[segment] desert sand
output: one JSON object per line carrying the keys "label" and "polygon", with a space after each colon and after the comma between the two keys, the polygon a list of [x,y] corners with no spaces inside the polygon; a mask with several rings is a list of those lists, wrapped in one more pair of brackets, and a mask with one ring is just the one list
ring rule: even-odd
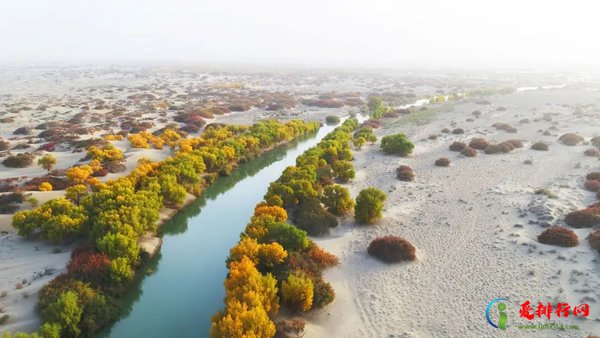
{"label": "desert sand", "polygon": [[[579,337],[600,332],[600,308],[595,304],[600,298],[600,271],[598,267],[598,253],[591,249],[585,239],[591,229],[575,229],[580,241],[579,247],[568,248],[539,244],[535,238],[547,225],[563,225],[566,213],[589,205],[596,200],[595,195],[582,189],[585,174],[599,167],[598,158],[583,156],[586,145],[568,146],[557,143],[558,137],[565,132],[577,132],[588,140],[600,130],[598,93],[564,89],[522,91],[489,99],[493,105],[457,104],[451,112],[439,113],[434,121],[425,125],[393,126],[393,121],[376,131],[377,137],[404,131],[416,145],[413,155],[407,158],[384,155],[376,144],[355,152],[356,179],[347,186],[354,196],[365,187],[377,187],[388,194],[383,219],[373,226],[357,226],[350,218],[329,237],[317,240],[318,244],[341,257],[341,265],[327,272],[325,277],[332,282],[337,296],[334,304],[322,311],[313,314],[307,337],[490,337],[499,334],[485,321],[485,308],[492,299],[502,297],[511,299],[509,323],[528,323],[517,316],[519,306],[523,301],[579,304],[589,302],[591,309],[588,320],[569,319],[563,322],[580,325],[581,331],[511,331],[518,336],[550,336]],[[368,256],[365,250],[372,239],[389,234],[404,237],[417,247],[417,262],[388,265]],[[523,139],[524,147],[507,154],[487,155],[480,151],[476,158],[467,158],[447,149],[453,141],[468,141],[473,137],[482,137],[495,142],[511,139]],[[403,182],[396,179],[394,170],[401,164],[412,166],[416,181]],[[490,127],[497,122],[510,123],[519,130],[515,133],[508,133]],[[549,152],[529,150],[532,141],[546,141],[550,146]],[[454,122],[466,132],[460,135],[440,134],[442,128],[450,128]],[[558,196],[553,199],[532,193],[543,186]],[[451,159],[451,167],[437,167],[432,163],[441,156]],[[540,119],[544,112],[555,112],[551,122]],[[473,110],[481,110],[482,116],[469,122]],[[540,132],[554,125],[551,135],[545,136]],[[438,140],[427,140],[429,134],[439,134]],[[586,116],[573,114],[577,109],[587,112]],[[499,106],[506,107],[506,111],[496,111]],[[519,123],[527,117],[530,123]]]}

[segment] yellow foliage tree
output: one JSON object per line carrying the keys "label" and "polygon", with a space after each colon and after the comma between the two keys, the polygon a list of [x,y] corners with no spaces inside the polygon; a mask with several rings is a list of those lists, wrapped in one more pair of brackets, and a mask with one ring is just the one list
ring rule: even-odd
{"label": "yellow foliage tree", "polygon": [[246,303],[235,299],[226,301],[226,312],[217,314],[213,318],[210,334],[213,338],[252,338],[273,337],[276,332],[275,324],[270,319],[265,310],[260,306],[250,306]]}
{"label": "yellow foliage tree", "polygon": [[270,268],[275,265],[282,264],[288,256],[287,252],[279,243],[275,242],[274,243],[264,244],[260,244],[258,250],[258,255],[260,263]]}
{"label": "yellow foliage tree", "polygon": [[312,281],[303,273],[289,274],[287,281],[283,281],[281,288],[282,299],[289,307],[295,310],[308,311],[312,306],[314,291],[314,287]]}
{"label": "yellow foliage tree", "polygon": [[43,182],[38,186],[38,190],[41,191],[52,191],[53,189],[52,185],[48,182]]}
{"label": "yellow foliage tree", "polygon": [[66,174],[69,180],[75,184],[84,184],[88,178],[92,175],[93,171],[92,167],[88,165],[84,165],[82,166],[77,166],[70,168],[66,170]]}
{"label": "yellow foliage tree", "polygon": [[141,148],[146,149],[150,147],[150,146],[147,139],[145,138],[140,134],[131,134],[127,137],[130,143],[133,148]]}

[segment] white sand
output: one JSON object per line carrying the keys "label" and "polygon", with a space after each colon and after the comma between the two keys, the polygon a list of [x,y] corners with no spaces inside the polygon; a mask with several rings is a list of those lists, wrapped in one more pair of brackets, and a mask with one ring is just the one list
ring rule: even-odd
{"label": "white sand", "polygon": [[[527,324],[518,318],[518,305],[526,300],[556,303],[560,301],[572,304],[589,303],[592,310],[587,320],[557,319],[551,321],[569,324],[579,324],[583,331],[554,331],[524,332],[513,329],[510,336],[585,336],[599,331],[600,270],[597,266],[598,254],[590,249],[585,238],[591,229],[576,230],[581,244],[573,249],[538,244],[536,237],[544,228],[527,222],[536,218],[530,213],[524,218],[519,218],[519,209],[526,209],[529,203],[547,205],[549,212],[557,216],[551,225],[563,225],[564,214],[570,210],[584,207],[596,199],[582,188],[583,177],[590,171],[598,169],[598,158],[583,157],[583,150],[590,146],[568,147],[557,143],[558,134],[576,130],[588,139],[600,130],[599,118],[573,118],[573,107],[560,107],[561,103],[595,103],[599,96],[593,93],[583,98],[568,90],[555,91],[522,93],[490,99],[497,105],[508,106],[507,112],[495,112],[495,106],[458,105],[453,112],[441,114],[429,125],[377,130],[378,136],[404,131],[417,143],[414,155],[406,159],[381,154],[377,144],[355,152],[357,177],[348,187],[355,196],[360,189],[373,186],[389,194],[383,219],[378,225],[362,227],[346,222],[329,238],[316,240],[319,244],[341,257],[341,266],[326,272],[326,279],[332,282],[337,295],[335,302],[324,310],[311,314],[307,337],[472,337],[495,336],[499,333],[485,322],[485,307],[495,297],[506,297],[514,301],[509,306],[509,324]],[[405,237],[417,248],[417,262],[387,265],[367,256],[366,249],[372,239],[389,234]],[[481,134],[490,140],[501,141],[514,138],[526,139],[525,147],[508,154],[486,155],[480,152],[476,158],[465,158],[446,149],[453,140],[468,140]],[[520,118],[541,116],[542,111],[535,113],[528,110],[532,106],[542,107],[548,101],[554,104],[547,109],[560,114],[557,135],[543,136],[536,131],[540,128],[546,130],[550,123],[541,122],[519,125]],[[437,141],[419,140],[450,125],[451,119],[466,130],[466,135],[443,135]],[[414,182],[400,182],[395,177],[395,169],[400,164],[411,165],[417,178]],[[518,134],[509,134],[489,127],[495,122],[507,122],[518,128]],[[528,147],[535,139],[550,142],[550,152],[533,151]],[[538,187],[548,187],[559,196],[552,200],[531,193]],[[453,163],[447,169],[432,165],[438,157],[448,157]],[[465,121],[474,109],[481,109],[483,116],[471,123]],[[522,164],[527,159],[533,160],[533,165]],[[598,108],[588,108],[597,114]]]}

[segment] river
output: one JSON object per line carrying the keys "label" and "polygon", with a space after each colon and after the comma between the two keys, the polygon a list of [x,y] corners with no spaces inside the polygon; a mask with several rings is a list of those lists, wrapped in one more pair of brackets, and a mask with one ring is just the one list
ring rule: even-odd
{"label": "river", "polygon": [[252,216],[255,205],[261,201],[270,183],[278,178],[286,167],[295,164],[296,158],[309,148],[315,145],[336,127],[324,124],[316,134],[273,150],[256,159],[240,165],[230,176],[218,178],[196,201],[186,207],[162,227],[163,243],[160,253],[144,266],[138,274],[139,278],[135,287],[125,294],[122,300],[124,308],[119,320],[111,327],[99,333],[97,337],[129,338],[134,337],[155,338],[176,337],[208,337],[212,315],[223,306],[224,289],[223,284],[227,271],[224,263],[231,247],[239,240],[239,236]]}

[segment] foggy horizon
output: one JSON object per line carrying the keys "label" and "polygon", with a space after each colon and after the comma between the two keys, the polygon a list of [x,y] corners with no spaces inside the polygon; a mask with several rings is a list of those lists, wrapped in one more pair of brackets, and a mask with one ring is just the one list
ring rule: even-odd
{"label": "foggy horizon", "polygon": [[282,3],[270,0],[253,2],[233,1],[225,3],[213,1],[190,2],[186,1],[137,3],[114,1],[82,3],[70,0],[47,3],[38,0],[7,4],[0,15],[0,39],[4,45],[0,52],[0,65],[102,64],[149,65],[216,66],[296,67],[381,69],[520,70],[576,70],[597,71],[600,67],[600,46],[592,42],[599,27],[594,18],[597,5],[576,1],[561,1],[520,3],[513,0],[493,3],[464,0],[451,3],[431,1],[404,3],[386,0],[367,3],[358,1],[332,1],[325,3],[313,1]]}

